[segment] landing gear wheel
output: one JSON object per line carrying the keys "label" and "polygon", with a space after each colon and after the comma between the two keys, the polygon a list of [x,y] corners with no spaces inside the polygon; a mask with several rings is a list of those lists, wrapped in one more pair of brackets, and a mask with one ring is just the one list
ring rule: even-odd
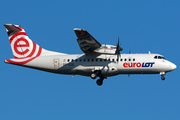
{"label": "landing gear wheel", "polygon": [[160,78],[163,80],[165,80],[165,77],[163,76]]}
{"label": "landing gear wheel", "polygon": [[92,73],[91,76],[92,79],[96,79],[97,78],[97,74],[96,73]]}
{"label": "landing gear wheel", "polygon": [[99,79],[96,81],[97,85],[101,86],[103,84],[103,80]]}

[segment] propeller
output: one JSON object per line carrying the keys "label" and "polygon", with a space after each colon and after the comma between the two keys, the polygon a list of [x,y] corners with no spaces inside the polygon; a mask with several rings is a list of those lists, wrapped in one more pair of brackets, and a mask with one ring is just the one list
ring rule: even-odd
{"label": "propeller", "polygon": [[115,53],[117,56],[118,62],[119,60],[119,55],[121,57],[120,51],[124,50],[120,47],[119,42],[119,36],[118,38],[118,44],[117,44]]}

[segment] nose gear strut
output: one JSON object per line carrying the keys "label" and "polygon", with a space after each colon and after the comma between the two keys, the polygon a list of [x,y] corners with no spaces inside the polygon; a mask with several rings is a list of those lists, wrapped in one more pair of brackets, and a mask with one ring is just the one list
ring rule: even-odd
{"label": "nose gear strut", "polygon": [[165,77],[163,77],[167,74],[164,72],[160,72],[161,78],[163,80],[165,80]]}

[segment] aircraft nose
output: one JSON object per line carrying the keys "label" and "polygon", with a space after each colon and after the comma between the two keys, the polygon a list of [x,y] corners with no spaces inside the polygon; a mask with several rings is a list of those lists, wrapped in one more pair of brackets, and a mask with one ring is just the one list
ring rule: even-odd
{"label": "aircraft nose", "polygon": [[171,65],[171,69],[174,70],[178,67],[176,65],[172,63]]}

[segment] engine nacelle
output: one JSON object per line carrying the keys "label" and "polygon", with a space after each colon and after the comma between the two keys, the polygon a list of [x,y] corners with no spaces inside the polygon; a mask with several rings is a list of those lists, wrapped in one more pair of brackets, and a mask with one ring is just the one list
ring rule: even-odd
{"label": "engine nacelle", "polygon": [[114,55],[116,50],[116,46],[110,45],[102,45],[101,47],[95,50],[94,51],[94,52],[102,54],[113,54]]}

